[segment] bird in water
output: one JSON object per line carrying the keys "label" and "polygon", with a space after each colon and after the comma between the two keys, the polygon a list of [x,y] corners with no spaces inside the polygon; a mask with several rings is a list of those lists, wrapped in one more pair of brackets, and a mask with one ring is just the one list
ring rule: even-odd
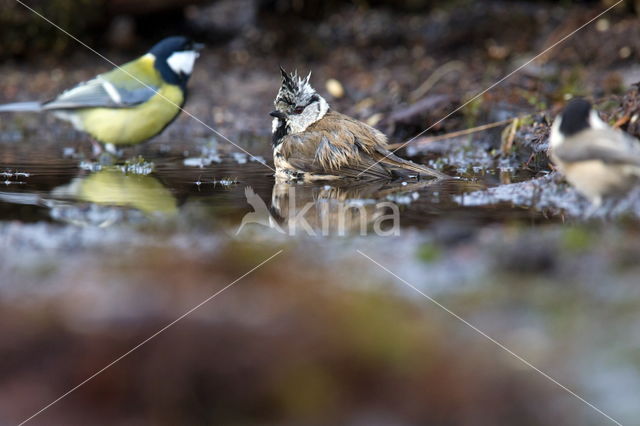
{"label": "bird in water", "polygon": [[53,99],[45,102],[24,102],[0,105],[0,112],[53,112],[56,117],[68,121],[78,130],[88,133],[93,139],[106,145],[108,150],[114,152],[116,146],[135,145],[150,139],[163,131],[179,114],[187,98],[187,84],[202,45],[195,43],[186,37],[175,36],[165,38],[150,49],[148,53],[132,61],[65,91]]}
{"label": "bird in water", "polygon": [[552,126],[550,141],[550,153],[552,161],[565,176],[566,180],[597,207],[602,205],[603,199],[623,194],[635,184],[640,176],[640,141],[624,132],[611,127],[603,121],[592,107],[591,103],[584,99],[576,98],[569,102],[562,113],[557,117]]}
{"label": "bird in water", "polygon": [[276,177],[280,179],[310,181],[347,178],[368,179],[401,179],[426,177],[439,179],[450,178],[443,173],[398,157],[387,148],[387,138],[382,132],[362,122],[331,109],[326,100],[316,92],[310,84],[310,73],[306,78],[298,77],[297,73],[289,74],[281,68],[282,83],[274,102],[275,110],[269,114],[274,117],[272,125],[272,138],[274,162],[276,169]]}

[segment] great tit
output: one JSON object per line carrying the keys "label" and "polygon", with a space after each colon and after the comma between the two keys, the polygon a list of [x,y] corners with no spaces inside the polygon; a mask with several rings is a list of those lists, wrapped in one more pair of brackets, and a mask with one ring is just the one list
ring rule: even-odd
{"label": "great tit", "polygon": [[557,117],[552,126],[550,141],[550,152],[552,161],[565,176],[568,182],[593,203],[594,207],[599,207],[605,197],[618,195],[628,189],[640,175],[640,142],[622,131],[611,127],[601,120],[588,101],[577,98],[568,103],[561,115]]}
{"label": "great tit", "polygon": [[76,129],[87,133],[99,142],[120,146],[138,144],[155,136],[164,130],[179,114],[187,96],[186,84],[192,72],[195,61],[202,46],[183,36],[167,37],[155,45],[148,53],[137,59],[106,73],[99,75],[68,90],[51,100],[44,102],[25,102],[0,105],[0,112],[9,111],[51,111],[59,118],[70,122]]}

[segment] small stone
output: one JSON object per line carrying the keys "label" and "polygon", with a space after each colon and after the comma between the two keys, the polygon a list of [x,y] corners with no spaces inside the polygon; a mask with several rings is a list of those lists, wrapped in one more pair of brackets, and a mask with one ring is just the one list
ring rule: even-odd
{"label": "small stone", "polygon": [[326,89],[329,94],[335,98],[341,98],[343,97],[345,92],[343,86],[338,80],[331,78],[326,81]]}
{"label": "small stone", "polygon": [[625,46],[619,49],[619,57],[622,59],[626,59],[630,57],[632,53],[632,51],[630,47],[629,46]]}
{"label": "small stone", "polygon": [[596,27],[597,31],[602,32],[604,32],[608,31],[610,27],[610,23],[608,19],[607,19],[601,18],[603,19],[599,19],[596,23]]}
{"label": "small stone", "polygon": [[372,127],[377,125],[382,119],[383,118],[383,114],[381,113],[376,113],[367,119],[366,122],[368,125],[372,126]]}

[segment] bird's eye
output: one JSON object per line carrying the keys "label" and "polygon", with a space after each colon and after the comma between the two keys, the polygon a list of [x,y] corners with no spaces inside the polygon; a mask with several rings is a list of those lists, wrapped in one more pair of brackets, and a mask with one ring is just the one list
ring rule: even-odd
{"label": "bird's eye", "polygon": [[303,106],[297,106],[294,110],[294,114],[300,114],[304,111],[305,107]]}

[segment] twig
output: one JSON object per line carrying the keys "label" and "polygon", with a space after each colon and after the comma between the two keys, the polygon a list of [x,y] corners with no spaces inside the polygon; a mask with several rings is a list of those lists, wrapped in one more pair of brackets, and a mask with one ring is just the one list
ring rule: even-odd
{"label": "twig", "polygon": [[453,60],[442,65],[438,68],[416,89],[410,94],[410,100],[414,101],[424,96],[428,92],[445,76],[452,72],[461,71],[465,69],[465,64],[461,61],[457,60]]}
{"label": "twig", "polygon": [[518,127],[519,127],[519,118],[514,118],[511,124],[509,124],[507,128],[503,131],[501,143],[501,152],[505,155],[509,153],[512,149]]}
{"label": "twig", "polygon": [[[428,137],[423,137],[412,141],[412,145],[421,145],[441,140],[444,140],[467,135],[471,134],[496,127],[507,124],[518,118],[511,118],[508,119],[471,128],[440,135]],[[388,147],[390,149],[394,149],[398,147],[402,146],[406,143],[397,143],[393,144],[389,144]]]}
{"label": "twig", "polygon": [[628,115],[626,115],[617,120],[613,126],[615,128],[619,128],[624,125],[628,123],[630,120],[630,116]]}
{"label": "twig", "polygon": [[[552,112],[555,109],[552,107],[542,111],[538,111],[511,118],[466,129],[435,136],[423,137],[410,141],[410,145],[424,145],[433,142],[450,139],[479,132],[511,123],[517,120],[519,121],[536,115],[545,114]],[[409,146],[406,142],[390,144],[387,147],[392,150],[404,146]],[[595,105],[611,99],[611,97],[605,97],[593,100],[593,104]],[[613,126],[616,127],[626,124],[625,118],[629,117],[623,117]]]}

